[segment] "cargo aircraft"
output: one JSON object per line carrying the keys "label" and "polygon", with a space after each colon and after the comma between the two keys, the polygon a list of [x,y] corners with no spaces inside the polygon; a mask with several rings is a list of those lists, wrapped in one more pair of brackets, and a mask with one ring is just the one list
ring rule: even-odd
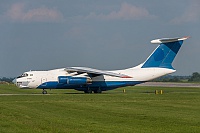
{"label": "cargo aircraft", "polygon": [[34,88],[43,89],[42,93],[47,94],[46,89],[74,89],[79,91],[83,91],[86,93],[102,93],[100,92],[127,86],[133,86],[137,84],[143,83],[156,78],[172,73],[176,71],[172,66],[172,63],[180,48],[184,41],[190,37],[183,37],[181,38],[165,38],[153,40],[152,39],[151,43],[159,44],[158,46],[146,60],[146,61],[137,66],[121,70],[107,71],[84,67],[68,67],[64,68],[45,71],[33,71],[25,72],[20,76],[16,78],[13,82],[20,88]]}

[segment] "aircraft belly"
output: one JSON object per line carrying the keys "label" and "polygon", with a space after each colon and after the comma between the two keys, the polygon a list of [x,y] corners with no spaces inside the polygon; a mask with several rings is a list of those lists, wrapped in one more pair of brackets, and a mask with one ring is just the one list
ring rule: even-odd
{"label": "aircraft belly", "polygon": [[126,86],[129,85],[127,86],[132,86],[143,82],[137,81],[95,81],[90,84],[78,85],[61,84],[55,81],[49,81],[51,82],[47,82],[43,83],[36,88],[45,89],[68,89],[85,88],[103,88],[103,90],[108,90],[120,87]]}

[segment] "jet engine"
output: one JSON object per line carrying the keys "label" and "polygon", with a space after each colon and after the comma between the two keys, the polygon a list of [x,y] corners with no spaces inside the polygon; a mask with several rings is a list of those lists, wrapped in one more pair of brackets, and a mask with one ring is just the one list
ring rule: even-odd
{"label": "jet engine", "polygon": [[91,83],[93,81],[89,78],[85,77],[79,77],[65,76],[59,76],[58,78],[58,82],[61,84],[67,84],[76,85],[74,84],[82,85]]}

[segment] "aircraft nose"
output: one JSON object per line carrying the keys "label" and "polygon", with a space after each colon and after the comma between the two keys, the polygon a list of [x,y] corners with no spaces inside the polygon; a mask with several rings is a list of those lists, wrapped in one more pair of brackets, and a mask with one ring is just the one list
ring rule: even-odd
{"label": "aircraft nose", "polygon": [[16,77],[12,82],[15,84],[16,84]]}

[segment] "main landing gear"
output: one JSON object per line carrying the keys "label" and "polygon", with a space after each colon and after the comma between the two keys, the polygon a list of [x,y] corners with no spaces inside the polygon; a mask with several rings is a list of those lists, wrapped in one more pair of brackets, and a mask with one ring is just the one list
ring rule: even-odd
{"label": "main landing gear", "polygon": [[43,89],[42,94],[47,94],[47,91]]}
{"label": "main landing gear", "polygon": [[96,90],[94,90],[94,93],[102,93],[102,91],[100,88]]}
{"label": "main landing gear", "polygon": [[[102,92],[101,88],[97,88],[99,89],[93,90],[94,93],[102,93]],[[93,91],[89,88],[88,89],[84,91],[84,93],[89,94],[93,93],[91,92]]]}

